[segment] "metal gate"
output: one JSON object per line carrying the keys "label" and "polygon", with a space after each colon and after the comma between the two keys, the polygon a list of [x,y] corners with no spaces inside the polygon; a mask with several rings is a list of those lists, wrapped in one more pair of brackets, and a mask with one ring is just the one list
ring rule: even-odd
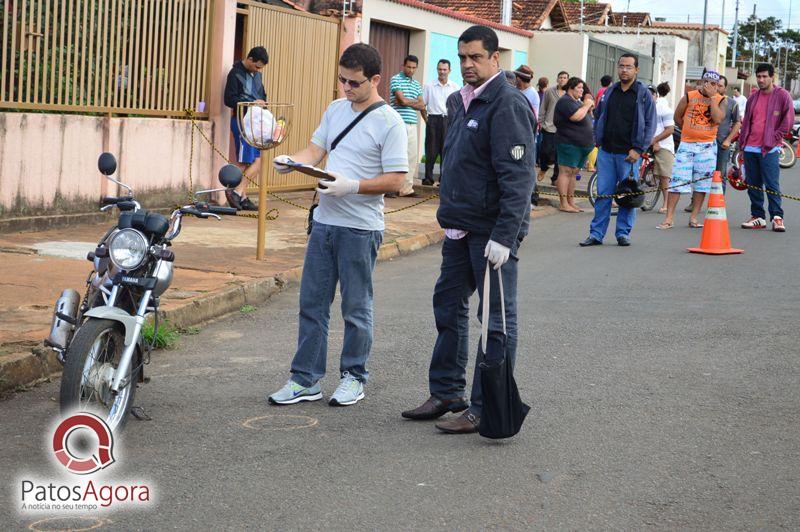
{"label": "metal gate", "polygon": [[654,61],[652,57],[646,56],[631,50],[596,40],[590,38],[588,47],[587,82],[594,93],[599,89],[601,76],[611,75],[613,79],[617,80],[617,72],[616,67],[618,59],[623,53],[630,53],[637,57],[639,65],[638,80],[651,85],[653,77],[653,67]]}
{"label": "metal gate", "polygon": [[402,70],[404,59],[409,52],[410,30],[377,22],[371,22],[370,27],[369,43],[379,50],[382,61],[382,76],[377,90],[386,102],[390,102],[389,83],[392,77]]}
{"label": "metal gate", "polygon": [[[207,73],[209,38],[211,29],[210,0],[0,0],[0,109],[132,114],[154,116],[185,116],[185,108],[194,109],[207,100]],[[207,113],[199,111],[198,116],[205,117]]]}
{"label": "metal gate", "polygon": [[[254,46],[264,46],[269,54],[269,63],[263,71],[265,87],[269,102],[294,104],[293,121],[289,138],[273,152],[266,152],[269,157],[283,153],[294,153],[307,146],[327,107],[337,94],[337,69],[339,49],[339,23],[337,19],[284,9],[254,2],[238,2],[244,5],[247,17],[243,51],[243,56]],[[314,188],[317,180],[296,172],[284,175],[277,174],[270,165],[269,190],[274,191]]]}

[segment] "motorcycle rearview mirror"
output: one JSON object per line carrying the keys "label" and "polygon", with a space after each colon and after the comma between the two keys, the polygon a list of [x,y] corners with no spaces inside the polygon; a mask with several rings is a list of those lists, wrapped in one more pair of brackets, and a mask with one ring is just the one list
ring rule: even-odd
{"label": "motorcycle rearview mirror", "polygon": [[225,188],[201,190],[194,193],[195,202],[201,195],[224,191],[227,189],[233,189],[241,183],[243,176],[242,171],[236,166],[232,164],[227,164],[220,169],[218,176],[219,181]]}
{"label": "motorcycle rearview mirror", "polygon": [[117,163],[116,159],[113,154],[107,152],[103,152],[99,157],[98,162],[98,168],[101,173],[107,176],[112,175],[116,171],[117,167]]}
{"label": "motorcycle rearview mirror", "polygon": [[98,169],[103,174],[111,181],[128,190],[132,197],[134,194],[132,187],[121,182],[110,176],[117,170],[117,162],[115,156],[108,152],[103,152],[98,159]]}
{"label": "motorcycle rearview mirror", "polygon": [[236,166],[232,164],[227,164],[220,169],[218,176],[219,181],[225,188],[232,189],[237,187],[241,183],[243,176],[242,171]]}

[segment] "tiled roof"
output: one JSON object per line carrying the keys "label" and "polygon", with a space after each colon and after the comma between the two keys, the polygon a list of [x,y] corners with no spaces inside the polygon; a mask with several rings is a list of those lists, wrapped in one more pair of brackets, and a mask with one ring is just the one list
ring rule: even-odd
{"label": "tiled roof", "polygon": [[[512,7],[512,26],[526,30],[537,30],[547,18],[551,15],[554,27],[568,27],[568,23],[560,0],[513,0]],[[502,19],[502,0],[425,0],[426,3],[455,12],[477,17],[499,23]]]}
{"label": "tiled roof", "polygon": [[[499,7],[497,16],[493,16],[488,10],[480,10],[476,13],[466,9],[455,9],[438,5],[439,3],[446,4],[454,4],[458,3],[471,4],[484,4],[473,0],[464,0],[464,2],[454,2],[438,0],[435,2],[425,2],[418,0],[388,0],[397,3],[429,11],[473,23],[485,25],[502,31],[506,31],[528,37],[533,37],[532,33],[518,27],[507,26],[500,23]],[[487,3],[491,4],[494,0],[491,0]],[[499,5],[499,0],[494,2]]]}
{"label": "tiled roof", "polygon": [[[583,24],[601,25],[605,24],[606,18],[611,13],[611,5],[606,3],[584,3],[583,14]],[[572,2],[564,2],[563,5],[567,19],[571,25],[575,26],[580,24],[581,20],[581,7],[580,3]]]}
{"label": "tiled roof", "polygon": [[645,12],[614,12],[610,14],[609,25],[616,26],[622,26],[624,17],[624,26],[631,26],[635,27],[639,25],[644,26],[652,26],[652,21],[649,13]]}
{"label": "tiled roof", "polygon": [[[658,21],[653,23],[653,27],[674,29],[679,30],[701,30],[703,25],[700,23],[690,23],[668,22],[662,22]],[[722,28],[716,25],[711,25],[707,24],[705,28],[709,31],[719,31],[728,35],[729,32]]]}

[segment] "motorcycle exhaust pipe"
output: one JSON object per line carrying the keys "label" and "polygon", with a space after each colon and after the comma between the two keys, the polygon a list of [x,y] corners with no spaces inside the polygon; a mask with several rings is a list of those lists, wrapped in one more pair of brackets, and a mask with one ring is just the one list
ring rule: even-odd
{"label": "motorcycle exhaust pipe", "polygon": [[81,298],[78,292],[73,289],[65,289],[55,304],[50,334],[44,343],[58,353],[58,359],[63,365],[65,352],[72,338],[77,322],[77,316]]}

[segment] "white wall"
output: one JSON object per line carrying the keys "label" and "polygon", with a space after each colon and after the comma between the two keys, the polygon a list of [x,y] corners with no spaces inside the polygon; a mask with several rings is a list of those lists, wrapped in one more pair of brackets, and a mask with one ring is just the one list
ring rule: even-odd
{"label": "white wall", "polygon": [[563,70],[569,72],[572,76],[586,77],[588,48],[589,37],[586,33],[582,35],[576,32],[551,32],[535,32],[529,56],[529,64],[534,72],[534,79],[544,76],[549,79],[552,87],[557,77],[557,73]]}
{"label": "white wall", "polygon": [[[416,55],[421,60],[414,78],[423,85],[436,79],[428,75],[429,63],[438,61],[439,57],[431,57],[430,46],[430,34],[435,33],[452,36],[456,38],[475,23],[460,20],[428,11],[385,0],[370,0],[363,3],[361,30],[362,42],[369,42],[370,25],[373,20],[410,29],[409,53]],[[499,45],[501,49],[500,66],[505,69],[513,68],[514,50],[526,51],[530,58],[531,38],[507,31],[495,30],[498,35]],[[418,123],[420,153],[424,153],[424,122]],[[452,64],[452,69],[456,71],[459,67],[457,62]]]}
{"label": "white wall", "polygon": [[[411,30],[410,48],[409,52],[421,58],[415,79],[423,84],[433,80],[426,75],[429,61],[438,61],[437,57],[431,58],[429,47],[431,32],[457,37],[475,23],[460,20],[428,11],[385,0],[370,0],[363,3],[362,20],[362,40],[368,43],[371,21],[374,20],[406,28]],[[503,30],[495,30],[498,35],[500,49],[511,51],[505,58],[505,62],[501,57],[501,66],[507,68],[512,66],[514,50],[530,52],[531,38]],[[457,69],[458,65],[454,64],[452,69]]]}

